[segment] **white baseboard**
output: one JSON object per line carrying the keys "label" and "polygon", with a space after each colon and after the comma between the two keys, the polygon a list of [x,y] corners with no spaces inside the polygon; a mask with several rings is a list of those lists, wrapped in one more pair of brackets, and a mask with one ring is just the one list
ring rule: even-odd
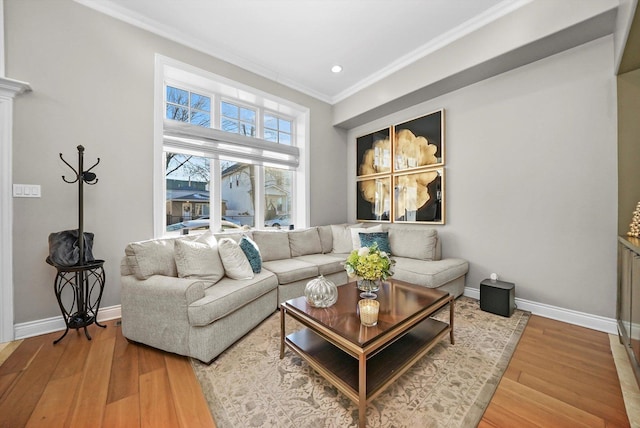
{"label": "white baseboard", "polygon": [[[600,331],[610,334],[618,335],[617,322],[613,319],[550,305],[531,301],[519,298],[515,298],[515,303],[518,309],[526,310],[536,315]],[[464,296],[480,300],[479,289],[475,288],[465,287]]]}
{"label": "white baseboard", "polygon": [[[21,339],[63,330],[66,328],[64,320],[62,316],[58,316],[45,319],[27,322],[14,325],[14,334],[15,340]],[[98,312],[98,321],[105,321],[121,317],[121,305],[116,305],[111,307],[101,308]]]}
{"label": "white baseboard", "polygon": [[[519,298],[515,298],[515,302],[518,308],[524,310],[531,312],[533,314],[557,320],[611,334],[617,335],[617,323],[615,319],[608,318],[527,300]],[[57,331],[61,331],[65,329],[65,324],[62,316],[49,318],[14,325],[14,336],[16,340]],[[113,306],[100,309],[98,315],[98,321],[104,321],[119,318],[121,317],[121,309],[120,305]],[[480,300],[479,289],[475,288],[465,287],[464,296]]]}

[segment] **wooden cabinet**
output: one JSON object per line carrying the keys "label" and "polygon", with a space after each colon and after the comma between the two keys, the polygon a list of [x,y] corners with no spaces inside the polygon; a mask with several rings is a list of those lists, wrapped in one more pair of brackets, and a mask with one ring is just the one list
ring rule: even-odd
{"label": "wooden cabinet", "polygon": [[634,238],[620,237],[618,251],[618,286],[617,309],[617,320],[620,339],[627,351],[638,382],[640,384],[640,264],[640,239]]}

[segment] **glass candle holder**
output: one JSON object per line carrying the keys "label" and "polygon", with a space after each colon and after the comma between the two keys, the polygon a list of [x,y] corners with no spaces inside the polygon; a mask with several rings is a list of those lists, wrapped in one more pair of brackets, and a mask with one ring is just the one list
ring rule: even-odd
{"label": "glass candle holder", "polygon": [[377,325],[379,308],[380,304],[377,300],[369,299],[363,299],[358,302],[361,324],[368,327]]}

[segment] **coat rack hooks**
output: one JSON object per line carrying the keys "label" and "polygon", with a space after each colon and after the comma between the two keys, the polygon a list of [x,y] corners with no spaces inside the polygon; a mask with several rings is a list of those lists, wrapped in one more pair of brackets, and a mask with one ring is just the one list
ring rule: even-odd
{"label": "coat rack hooks", "polygon": [[90,171],[101,162],[99,157],[95,164],[85,171],[83,171],[83,157],[84,147],[81,145],[77,146],[79,154],[79,169],[80,173],[71,165],[63,158],[63,154],[59,153],[60,158],[73,172],[75,176],[75,180],[71,181],[62,176],[62,179],[67,183],[72,184],[79,181],[81,177],[83,179],[81,180],[90,185],[97,184],[98,180],[95,174]]}

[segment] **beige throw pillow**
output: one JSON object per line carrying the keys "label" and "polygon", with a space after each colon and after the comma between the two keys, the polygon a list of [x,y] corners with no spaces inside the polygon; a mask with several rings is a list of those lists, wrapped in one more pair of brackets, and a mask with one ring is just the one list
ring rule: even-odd
{"label": "beige throw pillow", "polygon": [[435,250],[437,238],[437,233],[435,229],[429,229],[425,228],[419,229],[407,229],[391,228],[389,231],[389,240],[391,251],[394,256],[411,258],[429,261],[434,260],[435,256]]}
{"label": "beige throw pillow", "polygon": [[288,232],[288,236],[291,253],[291,257],[294,257],[312,254],[317,254],[322,253],[322,246],[317,227],[312,227],[308,229],[292,231]]}
{"label": "beige throw pillow", "polygon": [[225,270],[217,248],[217,244],[213,238],[213,245],[208,242],[204,242],[181,240],[176,240],[174,244],[175,254],[175,260],[177,268],[178,276],[182,278],[197,278],[212,281],[212,285],[220,280],[225,275]]}
{"label": "beige throw pillow", "polygon": [[351,227],[360,227],[363,225],[360,223],[353,225],[331,225],[331,228],[333,240],[333,246],[332,253],[350,253],[353,249],[353,243],[350,231]]}
{"label": "beige throw pillow", "polygon": [[125,248],[125,253],[129,267],[137,279],[144,280],[154,275],[161,275],[175,277],[177,276],[177,270],[174,258],[174,238],[168,239],[156,239],[129,243]]}
{"label": "beige throw pillow", "polygon": [[237,242],[230,238],[223,238],[218,241],[218,250],[227,276],[233,279],[243,280],[244,279],[251,279],[254,277],[254,273],[246,256]]}

